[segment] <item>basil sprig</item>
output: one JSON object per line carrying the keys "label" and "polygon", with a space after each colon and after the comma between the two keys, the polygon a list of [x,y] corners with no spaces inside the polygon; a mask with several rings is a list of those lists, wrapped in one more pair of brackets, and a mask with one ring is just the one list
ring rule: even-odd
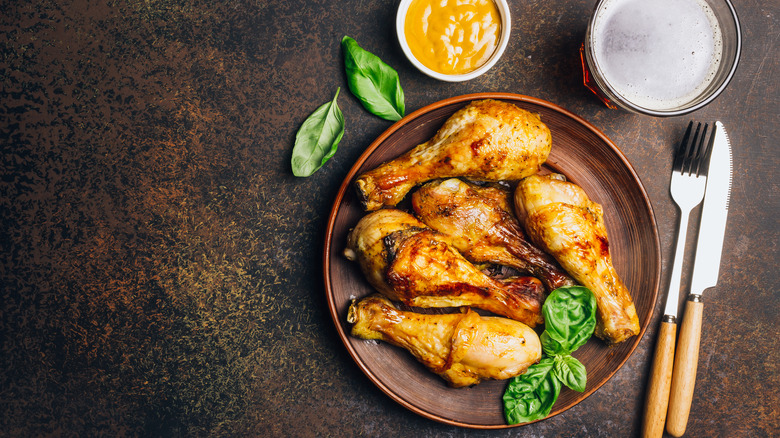
{"label": "basil sprig", "polygon": [[570,286],[557,289],[550,294],[543,305],[543,313],[545,320],[545,329],[541,336],[543,351],[549,356],[570,354],[586,343],[590,338],[595,328],[596,322],[595,316],[596,308],[595,298],[590,290],[581,286]]}
{"label": "basil sprig", "polygon": [[515,424],[532,421],[546,416],[551,410],[560,393],[561,383],[553,374],[554,360],[546,356],[538,363],[530,367],[525,374],[512,378],[503,396],[504,408],[506,420],[509,424]]}
{"label": "basil sprig", "polygon": [[404,95],[397,72],[378,57],[360,47],[354,39],[345,35],[342,40],[345,67],[349,89],[361,102],[366,109],[373,114],[387,120],[394,121],[400,120],[403,116],[405,111],[404,102]]}
{"label": "basil sprig", "polygon": [[336,153],[337,147],[344,134],[345,125],[343,115],[337,103],[340,88],[338,88],[333,100],[320,106],[305,120],[297,133],[291,160],[293,175],[301,177],[308,177],[320,168]]}
{"label": "basil sprig", "polygon": [[524,423],[544,418],[549,414],[559,395],[562,384],[582,393],[586,386],[586,370],[584,365],[570,354],[587,342],[593,333],[596,322],[596,301],[594,295],[587,288],[580,286],[569,286],[557,289],[549,295],[543,306],[545,329],[540,338],[544,355],[540,362],[530,367],[525,374],[511,378],[503,397],[505,418],[509,424]]}

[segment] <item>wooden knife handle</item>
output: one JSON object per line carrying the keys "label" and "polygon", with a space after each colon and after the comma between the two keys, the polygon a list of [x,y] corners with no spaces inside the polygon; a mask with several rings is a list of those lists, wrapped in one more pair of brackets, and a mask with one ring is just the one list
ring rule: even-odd
{"label": "wooden knife handle", "polygon": [[682,321],[675,358],[666,428],[667,432],[676,437],[681,437],[685,432],[690,412],[695,384],[698,360],[703,312],[703,305],[700,295],[690,295],[686,304]]}
{"label": "wooden knife handle", "polygon": [[644,418],[641,437],[646,438],[657,438],[662,436],[668,406],[674,357],[675,340],[677,328],[676,318],[666,315],[660,325],[654,357],[652,365],[646,398]]}

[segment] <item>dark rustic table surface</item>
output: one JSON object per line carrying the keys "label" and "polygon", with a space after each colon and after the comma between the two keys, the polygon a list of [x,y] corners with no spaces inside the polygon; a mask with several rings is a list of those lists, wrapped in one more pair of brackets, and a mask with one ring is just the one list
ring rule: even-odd
{"label": "dark rustic table surface", "polygon": [[[629,159],[649,194],[657,220],[664,265],[659,297],[665,296],[679,214],[668,193],[672,151],[690,118],[723,121],[733,145],[734,181],[719,284],[706,293],[698,377],[687,436],[756,437],[780,435],[779,303],[777,141],[780,136],[778,51],[780,5],[776,1],[738,0],[734,2],[743,26],[744,51],[736,74],[723,96],[690,116],[661,119],[608,109],[582,85],[579,49],[594,1],[510,1],[513,34],[503,57],[489,73],[465,83],[449,84],[424,77],[403,57],[393,29],[397,1],[275,1],[0,1],[0,319],[0,435],[11,436],[201,436],[442,436],[613,437],[638,435],[650,362],[663,303],[659,298],[651,323],[634,354],[609,382],[574,408],[545,421],[515,429],[479,431],[440,424],[414,414],[386,396],[359,370],[341,342],[326,306],[322,259],[325,223],[341,182],[356,159],[391,123],[370,115],[347,90],[340,41],[347,34],[398,70],[406,98],[407,113],[446,98],[474,92],[511,92],[548,100],[583,117],[611,138]],[[296,178],[289,168],[296,129],[317,106],[331,99],[338,87],[347,130],[334,158],[310,178]]]}

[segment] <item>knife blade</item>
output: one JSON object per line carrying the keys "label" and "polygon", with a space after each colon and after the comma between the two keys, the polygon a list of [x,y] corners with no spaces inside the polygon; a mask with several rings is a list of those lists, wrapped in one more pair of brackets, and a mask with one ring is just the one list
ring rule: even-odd
{"label": "knife blade", "polygon": [[712,150],[707,173],[708,177],[697,242],[691,286],[684,312],[675,354],[669,403],[666,425],[667,432],[676,437],[682,436],[686,430],[694,390],[699,350],[703,310],[702,295],[705,290],[717,284],[726,226],[732,179],[732,158],[730,141],[724,126],[719,120],[715,125]]}
{"label": "knife blade", "polygon": [[722,122],[716,122],[715,137],[711,157],[709,163],[708,178],[700,225],[691,286],[691,294],[700,295],[708,288],[716,286],[718,277],[726,225],[732,178],[732,162],[730,142]]}

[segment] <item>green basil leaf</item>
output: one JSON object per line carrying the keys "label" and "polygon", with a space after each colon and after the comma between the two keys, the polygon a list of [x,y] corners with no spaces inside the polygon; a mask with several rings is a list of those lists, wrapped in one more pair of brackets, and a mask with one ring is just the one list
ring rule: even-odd
{"label": "green basil leaf", "polygon": [[545,320],[545,329],[540,338],[544,352],[549,356],[570,354],[587,342],[592,335],[596,324],[596,310],[597,306],[595,298],[590,290],[581,286],[568,286],[554,290],[548,297],[543,306],[543,312]]}
{"label": "green basil leaf", "polygon": [[296,136],[291,162],[293,174],[299,177],[308,177],[320,168],[336,153],[337,147],[344,133],[345,125],[343,115],[337,103],[339,87],[332,101],[322,105],[313,112],[303,123]]}
{"label": "green basil leaf", "polygon": [[586,386],[587,376],[585,366],[578,360],[570,355],[557,355],[554,359],[553,373],[563,384],[572,389],[579,392],[584,392]]}
{"label": "green basil leaf", "polygon": [[348,36],[344,36],[342,43],[346,73],[349,88],[354,95],[361,101],[363,106],[371,113],[387,120],[396,121],[401,119],[405,113],[404,102],[404,95],[397,72],[375,55],[361,48],[354,39]]}
{"label": "green basil leaf", "polygon": [[510,380],[503,396],[505,419],[510,424],[518,424],[542,419],[548,416],[560,393],[561,383],[554,375],[553,370],[554,362],[553,358],[544,358],[537,364],[531,366],[525,373]]}

